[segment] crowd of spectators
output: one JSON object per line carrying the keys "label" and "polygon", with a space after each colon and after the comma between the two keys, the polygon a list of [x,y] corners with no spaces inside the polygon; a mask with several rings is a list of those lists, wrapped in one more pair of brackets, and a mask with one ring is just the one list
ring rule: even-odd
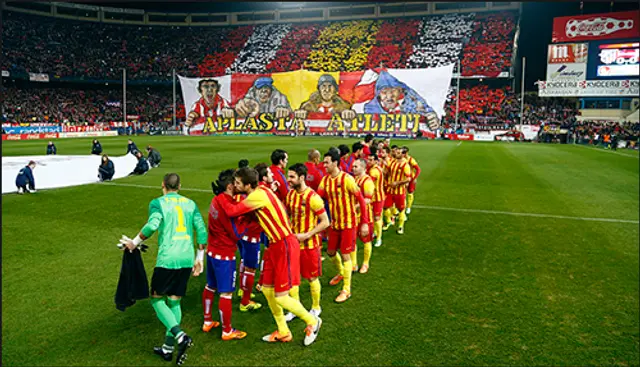
{"label": "crowd of spectators", "polygon": [[269,24],[255,27],[253,32],[231,66],[226,70],[227,74],[234,73],[263,73],[267,65],[274,59],[283,39],[291,31],[291,24]]}
{"label": "crowd of spectators", "polygon": [[373,69],[379,67],[381,64],[388,68],[405,68],[407,60],[413,52],[413,46],[416,41],[421,22],[419,19],[411,19],[401,18],[399,19],[389,20],[383,21],[376,35],[375,45],[370,50],[365,68]]}
{"label": "crowd of spectators", "polygon": [[[38,122],[82,124],[86,123],[91,125],[123,120],[122,96],[120,91],[114,91],[98,89],[88,89],[84,90],[61,88],[32,88],[28,89],[10,88],[4,88],[2,122],[17,123]],[[127,91],[127,115],[131,116],[130,120],[134,120],[143,123],[151,122],[156,123],[172,120],[172,95],[170,90],[163,93],[145,88],[132,88]],[[182,97],[178,93],[177,98],[177,106],[182,106]],[[182,117],[185,109],[182,107]]]}
{"label": "crowd of spectators", "polygon": [[[520,123],[520,111],[521,107],[519,94],[513,93],[510,86],[506,86],[498,88],[492,88],[486,85],[476,85],[460,89],[460,96],[458,124],[473,124],[477,125],[506,124],[510,126]],[[547,124],[570,126],[574,124],[579,113],[576,98],[541,98],[531,93],[525,95],[523,123],[532,125]],[[449,124],[455,123],[456,117],[456,89],[450,87],[445,108],[445,121]]]}
{"label": "crowd of spectators", "polygon": [[515,13],[505,12],[504,13],[486,14],[477,14],[474,23],[473,34],[469,43],[464,47],[463,56],[461,60],[463,76],[482,75],[493,77],[498,76],[500,72],[507,71],[511,66],[511,62],[515,32]]}
{"label": "crowd of spectators", "polygon": [[298,70],[302,67],[304,62],[310,54],[312,45],[314,44],[320,33],[324,29],[324,25],[318,24],[296,24],[292,26],[290,31],[282,41],[279,48],[276,53],[274,59],[269,62],[266,67],[266,72],[282,72]]}
{"label": "crowd of spectators", "polygon": [[[206,55],[222,54],[228,50],[235,51],[229,41],[242,36],[247,28],[250,35],[252,27],[229,28],[223,27],[155,27],[105,24],[92,22],[67,20],[9,12],[3,12],[4,22],[2,29],[3,51],[2,69],[17,72],[48,73],[62,77],[81,77],[87,79],[121,79],[123,67],[127,69],[129,79],[136,80],[161,79],[166,80],[171,78],[172,69],[183,75],[198,75],[198,66]],[[229,65],[236,59],[234,55]],[[244,46],[245,38],[240,47]]]}
{"label": "crowd of spectators", "polygon": [[583,144],[597,145],[615,149],[617,146],[617,142],[622,142],[623,147],[628,148],[637,148],[640,137],[640,123],[626,122],[621,123],[617,121],[603,120],[589,120],[576,122],[571,126],[569,130],[575,140],[576,143]]}
{"label": "crowd of spectators", "polygon": [[463,74],[492,73],[502,71],[509,67],[515,29],[515,16],[511,13],[478,14],[474,13],[424,17],[416,19],[404,18],[389,20],[361,20],[303,24],[284,23],[253,26],[216,27],[142,26],[109,24],[40,16],[4,11],[2,69],[15,73],[45,73],[62,78],[69,77],[84,79],[121,79],[122,69],[126,69],[130,80],[168,80],[174,70],[184,76],[217,76],[232,72],[255,73],[296,70],[303,67],[310,70],[327,71],[356,71],[368,67],[378,67],[380,63],[393,68],[419,68],[439,66],[454,63],[462,56]]}
{"label": "crowd of spectators", "polygon": [[199,76],[218,76],[226,74],[229,68],[234,62],[239,54],[243,49],[249,38],[252,34],[254,30],[254,26],[242,26],[226,33],[224,37],[219,44],[219,47],[210,48],[200,56],[202,60],[198,65]]}
{"label": "crowd of spectators", "polygon": [[467,14],[453,14],[436,17],[424,18],[419,28],[419,36],[413,47],[413,51],[406,63],[406,68],[423,68],[443,66],[457,62],[461,55],[464,44],[468,42],[472,32],[474,23],[475,13]]}
{"label": "crowd of spectators", "polygon": [[355,21],[335,22],[331,24],[322,31],[314,44],[310,53],[304,64],[305,69],[317,71],[357,71],[362,70],[367,60],[369,52],[375,43],[375,38],[381,22],[372,20]]}

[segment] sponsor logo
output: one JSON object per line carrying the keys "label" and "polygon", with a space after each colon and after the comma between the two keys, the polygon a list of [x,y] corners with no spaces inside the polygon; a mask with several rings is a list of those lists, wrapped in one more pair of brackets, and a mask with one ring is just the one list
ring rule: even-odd
{"label": "sponsor logo", "polygon": [[565,30],[567,37],[572,38],[583,36],[598,36],[611,34],[621,30],[633,29],[634,21],[633,19],[620,19],[620,20],[608,17],[607,18],[601,17],[595,17],[584,20],[570,19],[566,24]]}
{"label": "sponsor logo", "polygon": [[573,78],[577,79],[581,77],[584,73],[583,71],[569,70],[565,70],[567,69],[567,65],[561,65],[555,72],[551,74],[551,78],[553,79],[558,78]]}
{"label": "sponsor logo", "polygon": [[548,63],[551,64],[574,63],[585,63],[588,55],[588,47],[586,43],[578,43],[576,44],[571,44],[549,45],[548,56]]}

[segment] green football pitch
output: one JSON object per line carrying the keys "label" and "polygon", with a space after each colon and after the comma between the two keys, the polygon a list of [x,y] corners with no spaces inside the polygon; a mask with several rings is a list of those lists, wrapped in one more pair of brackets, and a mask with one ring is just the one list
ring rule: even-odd
{"label": "green football pitch", "polygon": [[[343,305],[332,302],[339,289],[327,285],[334,272],[331,262],[324,261],[322,301],[324,324],[315,345],[302,347],[304,323],[298,319],[289,323],[294,335],[293,343],[273,345],[262,342],[260,338],[276,329],[262,294],[256,297],[265,307],[254,313],[240,313],[234,297],[233,327],[249,332],[246,340],[222,342],[219,329],[203,334],[201,297],[205,275],[191,279],[183,302],[183,328],[193,336],[195,344],[185,365],[610,365],[639,365],[639,153],[621,150],[617,153],[577,146],[530,144],[406,141],[422,168],[414,206],[402,237],[391,230],[384,233],[384,246],[374,249],[369,274],[353,276],[353,297]],[[2,365],[110,365],[133,366],[170,365],[152,354],[152,346],[162,344],[165,330],[146,299],[123,312],[115,309],[114,296],[123,254],[115,246],[121,235],[134,236],[146,220],[149,201],[160,195],[163,174],[176,171],[182,178],[183,194],[194,199],[205,216],[211,199],[210,183],[222,169],[233,168],[242,157],[254,164],[267,161],[273,148],[288,150],[290,164],[305,161],[307,149],[317,148],[324,153],[331,144],[354,143],[354,139],[269,137],[134,137],[139,148],[152,144],[162,153],[162,165],[142,177],[131,177],[108,183],[41,191],[32,195],[2,195]],[[2,142],[2,156],[43,155],[46,141]],[[91,139],[58,140],[58,154],[88,154]],[[105,153],[116,156],[126,152],[126,137],[101,138]],[[150,251],[143,255],[149,277],[152,271],[157,250],[156,235],[149,241]],[[300,299],[310,308],[309,288],[303,281]]]}

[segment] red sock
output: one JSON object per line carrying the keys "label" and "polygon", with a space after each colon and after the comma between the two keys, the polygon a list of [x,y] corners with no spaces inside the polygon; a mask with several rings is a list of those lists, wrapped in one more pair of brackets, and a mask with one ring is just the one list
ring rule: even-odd
{"label": "red sock", "polygon": [[258,284],[261,288],[263,285],[263,270],[264,260],[262,260],[260,266],[260,273],[258,283]]}
{"label": "red sock", "polygon": [[205,287],[205,288],[202,295],[202,301],[204,313],[204,320],[205,322],[209,322],[213,321],[212,318],[211,310],[214,298],[214,291],[210,290],[209,288]]}
{"label": "red sock", "polygon": [[243,291],[243,296],[241,302],[241,304],[245,306],[249,303],[251,299],[251,295],[255,279],[255,272],[245,271],[242,275],[241,288]]}
{"label": "red sock", "polygon": [[245,269],[244,263],[242,258],[241,261],[239,268],[239,273],[242,274],[244,273]]}
{"label": "red sock", "polygon": [[232,328],[231,324],[232,306],[232,301],[231,296],[220,296],[219,303],[219,309],[220,317],[223,329],[223,332],[227,333],[231,332]]}

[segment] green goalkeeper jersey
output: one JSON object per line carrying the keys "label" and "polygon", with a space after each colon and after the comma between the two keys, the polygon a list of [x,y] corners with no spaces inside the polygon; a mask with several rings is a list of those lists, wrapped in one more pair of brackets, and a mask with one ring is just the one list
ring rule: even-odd
{"label": "green goalkeeper jersey", "polygon": [[193,267],[195,254],[194,249],[194,229],[197,237],[197,243],[207,245],[207,230],[202,216],[195,202],[175,192],[170,192],[163,196],[152,200],[149,206],[149,216],[147,224],[141,230],[142,234],[149,239],[155,231],[159,232],[158,242],[159,246],[156,267],[175,269]]}

